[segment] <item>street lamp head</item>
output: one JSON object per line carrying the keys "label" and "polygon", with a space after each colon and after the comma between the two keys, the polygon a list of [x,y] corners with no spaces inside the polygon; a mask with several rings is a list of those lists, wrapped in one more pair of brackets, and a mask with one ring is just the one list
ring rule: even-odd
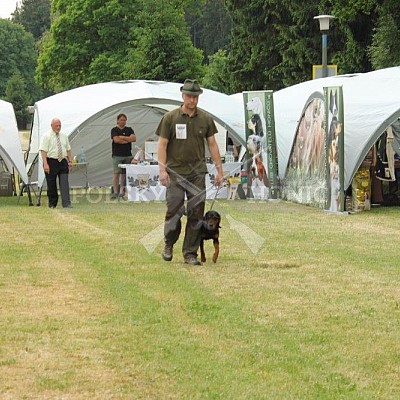
{"label": "street lamp head", "polygon": [[319,20],[320,27],[320,31],[328,31],[329,29],[329,25],[330,19],[336,18],[334,16],[330,15],[318,15],[313,18]]}

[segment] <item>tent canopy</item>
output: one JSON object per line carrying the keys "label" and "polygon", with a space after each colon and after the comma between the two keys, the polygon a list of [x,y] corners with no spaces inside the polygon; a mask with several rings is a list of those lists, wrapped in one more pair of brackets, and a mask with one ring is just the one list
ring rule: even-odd
{"label": "tent canopy", "polygon": [[[132,126],[137,136],[137,141],[133,147],[133,155],[136,148],[143,146],[145,139],[154,136],[156,128],[164,113],[180,105],[182,101],[180,90],[181,84],[158,81],[133,80],[129,81],[110,82],[90,85],[60,93],[37,102],[34,107],[34,116],[27,168],[29,169],[37,158],[41,136],[50,129],[51,118],[57,117],[61,118],[63,132],[69,135],[73,154],[78,156],[83,146],[88,162],[88,180],[91,185],[102,186],[110,184],[112,174],[110,130],[116,123],[116,115],[122,112],[126,114],[128,118],[127,126]],[[241,143],[245,144],[244,137],[243,110],[240,103],[226,95],[210,90],[205,89],[199,100],[199,106],[211,115],[222,131],[228,132]],[[38,175],[39,184],[45,180],[42,167],[39,162]]]}
{"label": "tent canopy", "polygon": [[9,172],[13,173],[13,167],[17,170],[24,183],[28,183],[28,179],[24,161],[21,143],[14,111],[12,104],[6,101],[0,100],[0,156],[4,162]]}
{"label": "tent canopy", "polygon": [[361,74],[346,75],[317,79],[298,84],[281,90],[274,93],[275,118],[279,163],[279,175],[284,178],[298,123],[310,97],[317,92],[322,95],[324,87],[343,86],[344,112],[344,130],[345,164],[344,176],[345,182],[345,188],[349,187],[356,172],[371,147],[389,125],[397,126],[400,115],[400,66]]}
{"label": "tent canopy", "polygon": [[[153,136],[160,119],[165,112],[177,106],[182,102],[179,83],[133,80],[90,85],[60,93],[35,103],[35,110],[27,169],[37,157],[40,139],[50,127],[51,118],[58,116],[62,122],[62,130],[69,135],[74,156],[78,154],[83,145],[89,164],[88,172],[90,184],[102,186],[110,182],[112,172],[110,159],[111,155],[110,131],[116,122],[116,115],[123,111],[128,117],[128,124],[133,127],[138,138],[136,146],[141,147],[146,138]],[[397,126],[400,115],[400,66],[361,74],[345,75],[318,79],[309,81],[283,89],[274,93],[275,118],[278,152],[279,171],[280,177],[284,178],[298,123],[309,100],[314,93],[323,94],[323,87],[342,86],[344,101],[345,188],[350,185],[354,175],[371,146],[389,125]],[[200,98],[200,107],[209,112],[222,130],[227,131],[239,144],[245,144],[244,113],[242,94],[230,96],[206,89]],[[43,182],[44,177],[40,162],[38,182]]]}

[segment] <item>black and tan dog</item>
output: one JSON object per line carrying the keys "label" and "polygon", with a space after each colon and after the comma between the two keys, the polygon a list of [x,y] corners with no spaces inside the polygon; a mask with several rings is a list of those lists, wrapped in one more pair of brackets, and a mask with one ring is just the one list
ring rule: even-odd
{"label": "black and tan dog", "polygon": [[213,240],[214,250],[213,258],[212,259],[214,263],[217,261],[219,253],[219,233],[221,217],[219,213],[213,210],[210,210],[205,213],[202,223],[201,232],[200,253],[201,251],[201,261],[204,262],[206,261],[206,258],[204,250],[204,241],[212,239]]}

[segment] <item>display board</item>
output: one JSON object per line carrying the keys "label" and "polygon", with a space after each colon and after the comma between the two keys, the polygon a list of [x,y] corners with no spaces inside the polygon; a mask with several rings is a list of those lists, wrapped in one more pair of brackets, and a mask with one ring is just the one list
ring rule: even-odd
{"label": "display board", "polygon": [[[122,164],[119,166],[126,169],[126,182],[128,201],[164,201],[165,197],[166,187],[161,185],[159,181],[159,169],[158,165],[126,164]],[[207,164],[208,173],[206,175],[206,195],[207,199],[220,198],[228,198],[229,190],[229,184],[228,179],[231,177],[240,177],[241,167],[241,162],[236,162],[232,163],[223,163],[224,178],[224,184],[218,189],[214,184],[214,178],[216,174],[216,168],[214,164]]]}

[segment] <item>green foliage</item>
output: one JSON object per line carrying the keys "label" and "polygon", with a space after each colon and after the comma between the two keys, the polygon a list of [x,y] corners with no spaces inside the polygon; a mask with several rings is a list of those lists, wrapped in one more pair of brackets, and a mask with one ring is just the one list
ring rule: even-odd
{"label": "green foliage", "polygon": [[164,3],[146,1],[143,5],[143,8],[140,14],[141,25],[137,28],[136,33],[137,38],[130,53],[131,65],[129,69],[132,78],[139,79],[146,79],[163,80],[175,82],[181,82],[186,78],[190,77],[200,79],[203,75],[202,61],[203,57],[202,51],[196,48],[192,45],[187,26],[184,17],[183,9],[179,8],[168,2]]}
{"label": "green foliage", "polygon": [[37,79],[44,87],[55,91],[59,91],[101,81],[123,79],[126,66],[129,62],[127,56],[132,38],[131,29],[135,22],[135,1],[109,0],[105,2],[100,2],[96,0],[58,0],[53,3],[54,20],[51,27],[50,34],[42,43],[43,48],[38,60]]}
{"label": "green foliage", "polygon": [[231,13],[233,20],[233,27],[230,45],[230,50],[228,58],[231,71],[232,86],[235,91],[250,90],[273,89],[278,89],[281,85],[281,81],[274,70],[282,61],[282,56],[279,50],[278,28],[280,17],[280,10],[278,6],[271,1],[257,0],[250,2],[244,2],[229,0],[227,4],[228,9]]}
{"label": "green foliage", "polygon": [[229,76],[229,69],[227,51],[225,50],[219,50],[213,55],[209,56],[209,64],[207,68],[206,73],[202,82],[203,86],[209,89],[211,89],[222,93],[231,94],[234,92],[229,86],[230,82],[228,78]]}
{"label": "green foliage", "polygon": [[14,75],[19,73],[24,81],[30,96],[34,98],[37,88],[34,81],[34,74],[36,63],[36,56],[34,48],[34,40],[31,34],[25,31],[22,26],[5,19],[0,19],[0,97],[4,96],[8,80]]}
{"label": "green foliage", "polygon": [[271,71],[267,76],[278,81],[278,87],[286,87],[312,78],[312,65],[321,63],[321,38],[319,31],[318,23],[310,17],[317,14],[317,12],[314,1],[306,0],[299,2],[285,1],[283,13],[281,8],[276,9],[273,13],[277,19],[275,23],[277,32],[276,36],[277,40],[276,51],[280,53],[281,57],[280,63],[272,67]]}
{"label": "green foliage", "polygon": [[[211,88],[221,88],[228,93],[246,90],[278,89],[310,79],[313,65],[321,63],[321,36],[318,23],[313,17],[320,14],[331,14],[335,16],[328,37],[328,63],[338,64],[338,73],[362,72],[399,64],[400,54],[398,42],[400,19],[397,0],[317,0],[255,0],[249,1],[233,0],[52,0],[53,19],[50,33],[42,35],[37,47],[40,52],[36,76],[41,85],[48,90],[59,91],[87,84],[120,79],[146,79],[181,81],[188,77],[195,77]],[[46,22],[40,23],[41,14],[48,13],[46,7],[50,0],[24,0],[22,7],[17,10],[14,20],[22,23],[37,36],[45,29]],[[34,5],[44,7],[42,13]]]}
{"label": "green foliage", "polygon": [[175,81],[180,81],[190,76],[201,78],[203,74],[202,61],[202,52],[192,45],[184,18],[183,9],[187,2],[177,1],[160,2],[156,0],[139,1],[119,0],[110,0],[103,2],[96,0],[58,0],[53,2],[54,20],[51,27],[50,35],[43,40],[37,68],[37,79],[46,88],[59,91],[83,85],[105,81],[136,78]]}
{"label": "green foliage", "polygon": [[30,32],[34,37],[37,41],[50,27],[50,20],[51,0],[22,0],[22,3],[16,10],[13,14],[12,20],[17,23],[23,25],[26,31]]}
{"label": "green foliage", "polygon": [[234,20],[229,57],[229,64],[232,76],[232,84],[235,91],[271,89],[276,90],[311,78],[312,64],[319,64],[321,59],[320,40],[318,25],[311,17],[318,15],[317,4],[312,0],[295,1],[283,0],[278,2],[274,0],[258,0],[249,2],[227,0],[227,6]]}
{"label": "green foliage", "polygon": [[343,0],[339,0],[332,5],[331,12],[336,18],[333,22],[330,33],[332,49],[330,50],[333,55],[333,62],[339,65],[339,73],[343,73],[366,72],[371,70],[371,64],[367,50],[371,43],[373,30],[377,19],[377,10],[378,0],[358,0],[350,2]]}
{"label": "green foliage", "polygon": [[[318,23],[312,17],[321,14],[331,14],[336,17],[331,23],[328,45],[328,63],[338,63],[339,73],[363,72],[371,70],[371,60],[368,53],[368,49],[372,42],[372,34],[377,21],[379,0],[357,0],[350,2],[346,0],[340,0],[333,2],[329,0],[321,0],[317,2],[310,0],[295,1],[285,0],[278,1],[272,0],[265,1],[259,0],[248,2],[233,0],[226,0],[227,6],[233,17],[234,25],[229,58],[232,77],[232,84],[236,90],[279,89],[311,78],[312,64],[321,64],[321,41]],[[392,3],[394,8],[399,7],[395,0],[385,0],[384,4]],[[385,42],[376,44],[384,52]],[[391,63],[380,63],[381,67],[392,65],[395,61]],[[377,43],[381,40],[382,35],[376,38]]]}
{"label": "green foliage", "polygon": [[344,27],[346,28],[342,28],[343,36],[347,38],[345,42],[342,49],[337,51],[333,56],[333,62],[338,65],[339,73],[343,73],[366,72],[371,70],[369,63],[367,59],[367,48],[360,48],[360,43],[356,39],[353,34],[348,27]]}
{"label": "green foliage", "polygon": [[400,34],[400,12],[397,1],[386,1],[383,6],[379,8],[379,17],[372,39],[371,47],[368,49],[372,64],[375,70],[387,67],[400,65],[400,44],[399,40]]}
{"label": "green foliage", "polygon": [[14,109],[19,129],[26,129],[27,124],[30,120],[30,116],[27,110],[27,106],[31,104],[31,99],[26,89],[26,85],[24,80],[20,72],[16,72],[8,81],[5,93],[5,100],[13,104]]}
{"label": "green foliage", "polygon": [[206,58],[227,46],[229,42],[230,33],[232,28],[232,20],[225,6],[225,0],[204,0],[195,2],[193,3],[191,8],[186,8],[186,19],[189,25],[192,42],[194,46],[203,50]]}

